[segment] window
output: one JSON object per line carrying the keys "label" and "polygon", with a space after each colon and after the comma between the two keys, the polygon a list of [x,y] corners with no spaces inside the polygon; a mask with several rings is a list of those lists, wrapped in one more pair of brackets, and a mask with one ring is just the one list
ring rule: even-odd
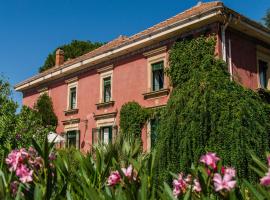
{"label": "window", "polygon": [[80,144],[78,143],[80,143],[80,139],[79,135],[80,135],[78,130],[73,130],[71,131],[67,131],[66,136],[66,146],[69,148],[73,147],[75,148],[79,148]]}
{"label": "window", "polygon": [[93,128],[92,131],[92,144],[98,144],[98,142],[103,142],[101,143],[107,144],[113,141],[113,134],[117,134],[117,126],[106,126],[98,128]]}
{"label": "window", "polygon": [[150,129],[151,136],[150,136],[151,138],[151,148],[154,148],[156,144],[158,134],[157,132],[158,120],[156,119],[151,119],[150,122],[151,131]]}
{"label": "window", "polygon": [[69,109],[76,109],[76,97],[77,93],[76,95],[77,91],[77,88],[76,87],[72,87],[71,89],[70,87],[69,96]]}
{"label": "window", "polygon": [[111,77],[106,77],[108,78],[104,78],[103,81],[103,102],[107,102],[111,101]]}
{"label": "window", "polygon": [[268,63],[262,60],[259,60],[259,74],[260,84],[261,88],[262,88],[266,89],[268,84],[267,73],[268,67]]}
{"label": "window", "polygon": [[112,127],[110,126],[106,127],[102,127],[101,130],[101,137],[102,141],[104,144],[108,144],[108,143],[112,142]]}
{"label": "window", "polygon": [[164,63],[162,60],[161,62],[155,63],[151,65],[152,67],[152,89],[153,91],[157,91],[163,89],[164,85]]}

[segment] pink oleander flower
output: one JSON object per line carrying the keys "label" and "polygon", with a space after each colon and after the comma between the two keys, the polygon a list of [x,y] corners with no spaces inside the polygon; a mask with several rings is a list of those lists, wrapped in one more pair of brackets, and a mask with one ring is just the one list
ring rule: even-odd
{"label": "pink oleander flower", "polygon": [[16,174],[19,178],[22,183],[27,183],[32,181],[33,180],[32,178],[33,170],[29,170],[26,166],[22,164],[22,165],[19,166],[16,171]]}
{"label": "pink oleander flower", "polygon": [[269,186],[270,184],[270,168],[269,170],[266,174],[265,176],[260,179],[260,184],[264,186]]}
{"label": "pink oleander flower", "polygon": [[220,158],[216,156],[216,153],[208,152],[208,153],[202,156],[201,155],[200,162],[205,163],[208,167],[209,165],[212,169],[216,169],[216,164],[218,160],[219,162]]}
{"label": "pink oleander flower", "polygon": [[231,175],[225,173],[225,174],[222,179],[222,176],[220,174],[216,173],[215,172],[213,180],[214,182],[215,191],[227,190],[228,191],[232,190],[236,185],[236,182]]}
{"label": "pink oleander flower", "polygon": [[111,172],[111,173],[108,179],[108,184],[109,186],[113,186],[119,183],[121,179],[121,177],[118,171],[115,171]]}
{"label": "pink oleander flower", "polygon": [[9,170],[12,171],[16,171],[18,163],[19,163],[19,157],[17,156],[18,152],[18,150],[14,150],[12,151],[10,152],[12,153],[9,153],[7,158],[5,159],[6,163],[9,167]]}
{"label": "pink oleander flower", "polygon": [[178,177],[178,179],[174,179],[173,182],[173,195],[176,197],[182,193],[185,193],[186,190],[188,185],[184,178],[183,177],[183,173],[180,173]]}
{"label": "pink oleander flower", "polygon": [[198,192],[198,193],[201,192],[202,188],[201,190],[201,186],[198,180],[196,179],[193,180],[194,186],[193,187],[193,191]]}
{"label": "pink oleander flower", "polygon": [[224,174],[227,174],[234,178],[236,175],[236,170],[235,169],[231,167],[227,167],[226,169],[225,167]]}
{"label": "pink oleander flower", "polygon": [[130,166],[127,168],[123,168],[121,169],[125,176],[130,179],[132,176],[132,172],[133,168],[132,165],[128,165]]}

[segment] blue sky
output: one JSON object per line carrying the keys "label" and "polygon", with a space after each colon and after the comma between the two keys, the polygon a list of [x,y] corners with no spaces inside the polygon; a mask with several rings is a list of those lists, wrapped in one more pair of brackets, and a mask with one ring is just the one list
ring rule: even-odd
{"label": "blue sky", "polygon": [[[7,77],[11,84],[13,85],[37,73],[38,69],[43,63],[48,53],[60,45],[68,43],[74,39],[106,42],[111,40],[120,35],[131,35],[147,28],[180,12],[195,5],[199,1],[195,0],[135,0],[133,1],[123,0],[25,0],[0,0],[0,73]],[[224,0],[225,5],[259,22],[270,6],[270,0]],[[21,93],[14,92],[13,98],[21,104]]]}

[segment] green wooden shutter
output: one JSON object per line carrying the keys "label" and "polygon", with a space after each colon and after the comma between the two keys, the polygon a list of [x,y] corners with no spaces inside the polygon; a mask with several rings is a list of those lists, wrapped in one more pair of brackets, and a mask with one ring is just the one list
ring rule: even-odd
{"label": "green wooden shutter", "polygon": [[80,149],[80,130],[77,130],[76,133],[76,148],[79,149]]}

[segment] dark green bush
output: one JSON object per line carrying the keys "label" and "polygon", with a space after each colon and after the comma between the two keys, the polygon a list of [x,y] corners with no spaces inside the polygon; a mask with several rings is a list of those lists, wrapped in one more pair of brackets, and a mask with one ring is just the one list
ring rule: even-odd
{"label": "dark green bush", "polygon": [[259,95],[252,90],[246,89],[236,83],[231,81],[224,63],[214,57],[215,40],[201,37],[193,40],[176,43],[170,52],[170,67],[167,73],[170,78],[174,88],[166,108],[162,114],[157,147],[157,169],[159,181],[169,181],[169,171],[177,173],[179,170],[186,171],[190,167],[192,163],[197,163],[201,155],[207,151],[217,152],[222,157],[225,164],[236,167],[239,178],[255,179],[254,174],[248,167],[251,161],[248,151],[251,150],[261,158],[269,148],[269,129],[270,125],[269,116],[269,108]]}
{"label": "dark green bush", "polygon": [[142,128],[144,125],[150,114],[150,111],[142,107],[136,102],[128,102],[122,106],[120,113],[120,125],[122,133],[126,136],[128,136],[132,138],[140,138],[141,136],[141,132]]}

